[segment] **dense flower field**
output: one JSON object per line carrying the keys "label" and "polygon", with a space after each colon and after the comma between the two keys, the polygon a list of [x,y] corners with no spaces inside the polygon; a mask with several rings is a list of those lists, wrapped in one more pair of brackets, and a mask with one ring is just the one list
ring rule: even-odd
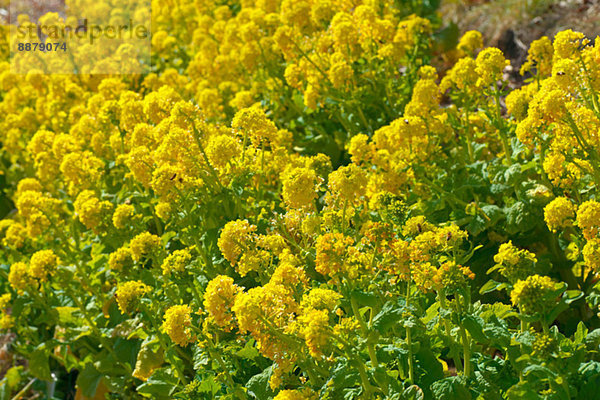
{"label": "dense flower field", "polygon": [[[37,390],[45,390],[44,381],[58,381],[53,398],[66,398],[72,380],[79,398],[151,399],[414,399],[593,399],[600,384],[600,285],[600,204],[597,195],[600,177],[600,40],[594,46],[581,34],[568,30],[534,41],[522,68],[526,86],[511,90],[503,72],[509,63],[498,48],[484,46],[480,33],[471,30],[455,40],[435,11],[435,2],[360,0],[258,0],[228,1],[156,0],[153,4],[152,73],[141,75],[10,74],[8,28],[3,25],[0,46],[0,186],[6,192],[0,223],[0,328],[14,334],[13,351],[28,362],[12,366],[0,383],[0,398],[10,398],[34,377]],[[124,2],[117,11],[126,16],[130,2]]]}

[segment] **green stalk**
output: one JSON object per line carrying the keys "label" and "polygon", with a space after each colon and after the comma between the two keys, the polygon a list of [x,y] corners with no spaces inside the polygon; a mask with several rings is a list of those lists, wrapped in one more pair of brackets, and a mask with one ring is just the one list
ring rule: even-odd
{"label": "green stalk", "polygon": [[368,340],[369,331],[367,326],[360,312],[357,301],[353,298],[351,298],[351,306],[354,314],[358,321],[361,328],[361,332],[364,338],[367,339],[367,347],[370,359],[373,367],[377,368],[379,364],[377,358],[375,349],[372,343]]}
{"label": "green stalk", "polygon": [[[409,355],[408,361],[409,365],[409,380],[411,384],[414,384],[414,364],[412,348],[412,337],[411,330],[410,326],[406,326],[406,333],[407,337],[406,337]],[[406,304],[408,308],[410,297],[410,288],[411,290],[410,281],[410,276],[407,283]]]}

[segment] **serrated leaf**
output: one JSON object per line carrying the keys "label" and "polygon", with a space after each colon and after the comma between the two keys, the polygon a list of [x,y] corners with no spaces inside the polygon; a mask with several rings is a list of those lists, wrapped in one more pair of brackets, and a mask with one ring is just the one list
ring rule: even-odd
{"label": "serrated leaf", "polygon": [[465,386],[463,377],[449,377],[433,383],[431,387],[435,400],[471,400],[472,397],[469,391]]}
{"label": "serrated leaf", "polygon": [[376,330],[381,333],[385,332],[402,320],[402,318],[406,310],[405,306],[399,306],[391,302],[387,302],[383,307],[379,313],[374,317],[372,326],[374,330]]}
{"label": "serrated leaf", "polygon": [[29,372],[35,377],[42,380],[48,381],[52,380],[51,372],[49,365],[49,351],[42,346],[32,352],[29,357]]}
{"label": "serrated leaf", "polygon": [[95,367],[92,363],[87,363],[77,377],[76,386],[81,389],[82,393],[85,397],[93,398],[96,394],[97,389],[103,376]]}
{"label": "serrated leaf", "polygon": [[264,370],[259,374],[256,375],[249,379],[246,385],[249,395],[258,400],[267,400],[272,398],[274,394],[269,385],[269,380],[272,374],[272,365]]}
{"label": "serrated leaf", "polygon": [[482,344],[489,342],[489,341],[484,332],[483,324],[483,320],[479,317],[474,316],[470,315],[464,315],[462,318],[462,323],[467,330],[476,341]]}

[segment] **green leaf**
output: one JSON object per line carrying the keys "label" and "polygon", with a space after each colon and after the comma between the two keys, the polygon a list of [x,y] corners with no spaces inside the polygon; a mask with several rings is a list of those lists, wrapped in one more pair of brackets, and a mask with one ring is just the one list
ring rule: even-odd
{"label": "green leaf", "polygon": [[542,400],[541,396],[538,395],[537,391],[533,388],[531,384],[527,382],[522,382],[524,383],[519,383],[513,386],[507,391],[506,396],[506,400]]}
{"label": "green leaf", "polygon": [[[356,386],[360,383],[360,378],[356,368],[350,364],[347,360],[341,360],[335,367],[328,381],[324,385],[322,390],[325,394],[330,392],[335,393],[340,392],[346,388],[351,388]],[[337,396],[333,397],[337,399]]]}
{"label": "green leaf", "polygon": [[380,304],[380,301],[378,296],[372,293],[361,291],[356,289],[351,292],[351,298],[357,301],[361,305],[365,306],[374,307]]}
{"label": "green leaf", "polygon": [[465,386],[463,377],[454,376],[443,379],[433,383],[431,388],[436,400],[471,400],[472,397],[469,391]]}
{"label": "green leaf", "polygon": [[578,324],[577,329],[574,335],[574,342],[575,344],[579,344],[583,343],[585,339],[588,332],[588,330],[584,323],[581,320]]}
{"label": "green leaf", "polygon": [[[503,289],[507,287],[506,283],[503,283],[492,280],[489,280],[488,282],[483,285],[480,289],[479,293],[483,295],[494,291],[498,291]],[[488,273],[490,272],[489,270]]]}
{"label": "green leaf", "polygon": [[34,351],[29,357],[29,372],[35,377],[42,380],[48,381],[52,380],[51,372],[49,365],[49,351],[43,347],[43,343],[39,348]]}
{"label": "green leaf", "polygon": [[92,363],[87,363],[82,371],[78,375],[76,383],[77,387],[81,389],[82,393],[85,397],[93,398],[96,394],[97,389],[100,382],[103,376],[98,371]]}
{"label": "green leaf", "polygon": [[260,352],[256,349],[254,340],[250,340],[245,344],[244,348],[243,348],[236,353],[237,356],[241,358],[250,359],[248,360],[253,360],[260,356]]}
{"label": "green leaf", "polygon": [[172,399],[171,393],[177,389],[178,381],[174,372],[169,368],[163,368],[155,371],[147,381],[141,385],[137,387],[137,392],[142,395],[152,398],[153,400]]}
{"label": "green leaf", "polygon": [[391,302],[387,302],[383,307],[381,311],[374,317],[372,326],[374,330],[378,331],[380,334],[385,332],[402,320],[402,318],[406,310],[405,306],[399,306]]}
{"label": "green leaf", "polygon": [[199,346],[195,346],[193,352],[193,367],[195,371],[199,371],[199,370],[203,369],[203,367],[209,364],[210,360],[210,358],[208,353],[203,347]]}
{"label": "green leaf", "polygon": [[55,309],[58,313],[58,320],[60,324],[75,324],[82,318],[79,318],[73,314],[79,312],[79,308],[75,307],[55,307]]}
{"label": "green leaf", "polygon": [[578,370],[578,374],[581,382],[583,383],[580,389],[578,394],[578,398],[585,399],[596,399],[598,392],[598,387],[600,387],[600,363],[596,361],[590,361],[580,365]]}
{"label": "green leaf", "polygon": [[545,366],[534,364],[535,365],[530,365],[526,367],[523,371],[524,375],[526,376],[530,374],[531,374],[538,377],[549,378],[554,378],[558,375],[555,372]]}
{"label": "green leaf", "polygon": [[402,399],[409,400],[423,400],[425,399],[423,390],[419,387],[415,385],[412,385],[407,388],[406,388],[402,394]]}
{"label": "green leaf", "polygon": [[6,372],[5,376],[5,380],[11,390],[13,390],[17,388],[21,381],[21,373],[22,367],[12,367]]}
{"label": "green leaf", "polygon": [[467,329],[473,338],[478,342],[482,344],[488,343],[489,341],[484,332],[483,321],[480,317],[476,317],[471,315],[464,315],[462,318],[462,322],[463,326]]}
{"label": "green leaf", "polygon": [[216,394],[221,390],[221,384],[220,384],[216,381],[214,376],[209,376],[208,378],[204,378],[198,388],[198,392],[202,393],[206,393],[211,395],[211,398],[215,398]]}
{"label": "green leaf", "polygon": [[258,400],[266,400],[271,399],[275,395],[271,389],[269,384],[269,380],[272,374],[272,365],[260,373],[250,378],[246,385],[249,395]]}
{"label": "green leaf", "polygon": [[564,300],[566,304],[570,304],[575,301],[583,297],[583,292],[579,290],[566,290],[563,296],[563,300]]}

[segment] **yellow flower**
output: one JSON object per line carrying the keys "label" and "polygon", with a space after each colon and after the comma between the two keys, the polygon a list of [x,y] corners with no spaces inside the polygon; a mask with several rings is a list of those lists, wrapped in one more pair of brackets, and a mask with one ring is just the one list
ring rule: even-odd
{"label": "yellow flower", "polygon": [[545,359],[549,358],[552,352],[557,346],[557,342],[554,338],[549,335],[544,333],[545,334],[536,334],[536,338],[532,345],[532,355]]}
{"label": "yellow flower", "polygon": [[571,226],[575,217],[575,213],[577,209],[576,205],[565,197],[557,197],[544,207],[544,219],[549,229],[553,232],[555,232],[559,229]]}
{"label": "yellow flower", "polygon": [[235,325],[233,314],[231,310],[235,302],[236,297],[242,290],[239,286],[235,284],[232,278],[224,275],[219,275],[208,283],[204,297],[204,307],[214,323],[226,331],[230,331]]}
{"label": "yellow flower", "polygon": [[15,198],[19,198],[21,194],[27,191],[42,192],[43,189],[42,186],[38,180],[34,178],[25,178],[20,180],[17,186],[17,190]]}
{"label": "yellow flower", "polygon": [[98,199],[93,191],[89,190],[83,190],[78,196],[74,203],[75,212],[81,222],[89,229],[97,231],[104,227],[109,214],[112,210],[112,204],[107,201],[102,201]]}
{"label": "yellow flower", "polygon": [[552,71],[553,80],[558,86],[564,90],[571,90],[577,87],[577,79],[580,74],[580,68],[574,60],[566,58],[558,60],[553,64]]}
{"label": "yellow flower", "polygon": [[592,199],[581,204],[578,209],[577,212],[576,224],[583,232],[584,237],[588,240],[598,236],[598,234],[600,227],[600,203]]}
{"label": "yellow flower", "polygon": [[322,310],[326,310],[330,311],[334,309],[340,300],[344,296],[334,291],[329,289],[319,288],[313,288],[309,293],[304,295],[301,304],[301,308],[305,310],[309,309]]}
{"label": "yellow flower", "polygon": [[244,134],[249,136],[255,146],[259,147],[265,141],[270,142],[276,138],[277,133],[277,129],[274,123],[267,118],[263,109],[258,105],[243,109],[237,112],[232,121],[232,127],[243,132]]}
{"label": "yellow flower", "polygon": [[303,87],[303,74],[304,76],[302,69],[297,65],[299,64],[291,63],[286,67],[284,74],[287,83],[292,87],[299,90]]}
{"label": "yellow flower", "polygon": [[0,310],[6,310],[10,303],[12,297],[10,293],[6,293],[0,296]]}
{"label": "yellow flower", "polygon": [[121,229],[125,229],[128,223],[130,223],[132,218],[134,214],[134,206],[127,204],[122,204],[117,207],[112,218],[113,224],[116,228]]}
{"label": "yellow flower", "polygon": [[28,237],[26,229],[22,224],[18,223],[13,223],[6,229],[6,233],[3,242],[6,246],[11,248],[18,249],[22,247],[25,243],[25,241]]}
{"label": "yellow flower", "polygon": [[434,81],[438,79],[438,74],[436,68],[432,66],[426,65],[420,67],[418,71],[418,75],[421,80],[432,80]]}
{"label": "yellow flower", "polygon": [[241,153],[241,147],[235,138],[227,135],[217,135],[219,136],[214,136],[209,139],[206,149],[207,156],[212,166],[216,168],[224,168],[233,158]]}
{"label": "yellow flower", "polygon": [[177,250],[165,258],[163,262],[161,267],[164,275],[168,275],[174,272],[183,272],[185,268],[190,262],[192,257],[188,249],[184,249],[182,250]]}
{"label": "yellow flower", "polygon": [[29,274],[33,277],[42,281],[47,280],[48,275],[51,275],[54,271],[59,261],[58,257],[54,253],[52,250],[43,250],[37,252],[33,254],[30,261]]}
{"label": "yellow flower", "polygon": [[499,248],[498,253],[494,256],[494,260],[497,264],[496,266],[501,274],[511,283],[514,283],[520,279],[524,279],[531,275],[534,270],[534,267],[537,260],[534,254],[524,249],[520,249],[514,246],[510,240],[508,243],[503,243]]}
{"label": "yellow flower", "polygon": [[504,58],[502,51],[493,47],[488,47],[479,53],[476,59],[476,67],[475,71],[479,77],[477,82],[478,86],[482,86],[486,87],[491,85],[502,78],[502,73],[505,67],[511,63]]}
{"label": "yellow flower", "polygon": [[468,92],[473,92],[478,79],[478,74],[476,71],[477,65],[474,59],[467,57],[459,59],[446,76],[442,80],[440,87],[441,91],[443,92],[455,85],[460,90],[464,90]]}
{"label": "yellow flower", "polygon": [[438,290],[444,290],[446,294],[450,294],[454,293],[460,289],[468,287],[468,283],[467,279],[473,280],[475,278],[475,274],[466,266],[459,265],[452,261],[449,261],[442,264],[433,278]]}
{"label": "yellow flower", "polygon": [[532,275],[525,280],[519,280],[514,286],[510,295],[512,304],[519,307],[520,311],[525,314],[532,314],[537,313],[544,314],[548,312],[557,300],[553,295],[556,285],[549,276]]}
{"label": "yellow flower", "polygon": [[446,227],[440,228],[436,230],[436,234],[437,244],[442,251],[448,251],[459,247],[468,236],[467,232],[459,229],[459,227],[453,224]]}
{"label": "yellow flower", "polygon": [[222,230],[217,244],[223,255],[232,265],[235,265],[238,261],[242,253],[250,244],[254,239],[254,233],[256,230],[256,226],[250,224],[245,220],[236,220],[227,223]]}
{"label": "yellow flower", "polygon": [[119,284],[115,293],[116,300],[119,308],[124,315],[137,310],[137,300],[145,294],[151,291],[150,287],[139,281],[130,281]]}
{"label": "yellow flower", "polygon": [[130,247],[132,255],[133,261],[140,261],[146,257],[151,257],[155,254],[162,249],[162,243],[160,237],[159,237],[148,232],[143,232],[132,239],[130,243]]}
{"label": "yellow flower", "polygon": [[354,72],[351,66],[346,62],[341,60],[332,64],[328,72],[328,76],[334,88],[339,89],[345,86],[350,84],[353,76]]}
{"label": "yellow flower", "polygon": [[149,187],[152,176],[153,163],[150,151],[146,146],[138,146],[133,148],[127,157],[125,163],[131,171],[136,179],[146,187]]}
{"label": "yellow flower", "polygon": [[403,227],[402,232],[403,235],[409,237],[415,237],[421,234],[421,233],[431,231],[435,229],[433,225],[426,221],[425,216],[417,216],[411,218],[407,220]]}
{"label": "yellow flower", "polygon": [[352,137],[348,145],[348,152],[352,157],[353,163],[359,164],[369,162],[373,158],[374,154],[374,150],[372,146],[369,142],[369,137],[363,134],[359,134]]}
{"label": "yellow flower", "polygon": [[521,67],[520,72],[523,76],[526,72],[531,72],[534,67],[537,71],[537,75],[544,76],[548,76],[551,72],[553,56],[553,49],[552,44],[549,38],[544,36],[539,39],[533,41],[530,46],[528,53],[527,60]]}
{"label": "yellow flower", "polygon": [[160,197],[165,200],[172,200],[182,195],[187,180],[183,170],[179,165],[165,163],[156,168],[153,173],[150,185],[154,192]]}
{"label": "yellow flower", "polygon": [[85,188],[93,187],[100,180],[104,166],[104,162],[100,159],[94,156],[92,152],[88,151],[83,152],[76,152],[68,154],[65,156],[60,166],[60,170],[69,185],[69,191],[71,192]]}
{"label": "yellow flower", "polygon": [[14,325],[14,319],[11,315],[4,313],[3,312],[0,316],[0,329],[3,330],[7,330],[13,327]]}
{"label": "yellow flower", "polygon": [[582,251],[583,258],[586,265],[591,268],[596,272],[600,271],[600,239],[595,238],[588,241],[585,245]]}
{"label": "yellow flower", "polygon": [[247,292],[242,292],[237,295],[232,309],[237,319],[240,332],[245,333],[249,331],[257,342],[257,347],[264,356],[273,360],[277,358],[289,358],[294,350],[286,342],[281,340],[271,332],[273,325],[283,330],[287,328],[294,314],[298,312],[298,305],[285,286],[271,283],[264,286],[252,288]]}
{"label": "yellow flower", "polygon": [[309,83],[304,93],[304,105],[308,108],[315,110],[318,108],[320,96],[319,88],[316,84]]}
{"label": "yellow flower", "polygon": [[172,210],[172,207],[170,203],[161,201],[157,205],[155,209],[156,214],[161,220],[166,221],[170,218]]}
{"label": "yellow flower", "polygon": [[329,310],[322,310],[310,309],[301,315],[299,319],[300,323],[304,325],[300,332],[304,338],[310,354],[313,357],[319,359],[323,356],[324,349],[328,341],[329,335]]}
{"label": "yellow flower", "polygon": [[518,121],[525,119],[529,105],[529,102],[533,99],[529,91],[525,88],[520,88],[512,91],[507,95],[505,101],[507,109],[507,112],[511,115]]}
{"label": "yellow flower", "polygon": [[305,388],[306,389],[294,390],[282,390],[275,396],[274,400],[316,400],[317,396],[311,389]]}
{"label": "yellow flower", "polygon": [[367,183],[367,174],[359,167],[351,163],[350,165],[341,167],[329,174],[328,181],[328,187],[330,192],[334,197],[335,199],[352,204],[363,197]]}
{"label": "yellow flower", "polygon": [[404,51],[406,51],[412,48],[422,40],[428,40],[427,35],[431,34],[432,30],[431,22],[427,19],[419,17],[413,14],[398,24],[397,30],[393,40],[393,42],[398,44]]}
{"label": "yellow flower", "polygon": [[281,174],[282,188],[282,193],[284,201],[289,208],[307,208],[313,206],[313,202],[317,195],[315,188],[317,178],[315,172],[307,168],[288,168]]}
{"label": "yellow flower", "polygon": [[110,254],[109,259],[109,266],[111,270],[116,271],[120,271],[124,269],[126,270],[133,265],[133,260],[131,251],[129,247],[121,247],[114,252]]}
{"label": "yellow flower", "polygon": [[29,269],[26,263],[22,262],[18,262],[11,265],[8,277],[8,280],[11,286],[17,293],[22,294],[29,286],[35,284],[29,273]]}
{"label": "yellow flower", "polygon": [[411,269],[411,276],[417,288],[421,291],[425,293],[429,292],[433,289],[435,284],[435,280],[438,275],[438,270],[431,263],[427,262],[420,262],[413,265]]}
{"label": "yellow flower", "polygon": [[271,276],[270,283],[276,284],[291,288],[293,291],[299,284],[302,288],[308,285],[308,280],[304,270],[300,265],[300,261],[288,249],[284,249],[279,256],[279,264]]}
{"label": "yellow flower", "polygon": [[582,47],[586,46],[589,42],[581,32],[575,32],[570,29],[558,32],[555,36],[553,45],[554,51],[554,56],[557,58],[571,58],[575,57]]}
{"label": "yellow flower", "polygon": [[461,37],[457,46],[457,49],[462,51],[468,55],[473,56],[477,50],[483,47],[483,41],[482,36],[480,32],[473,30],[468,31]]}
{"label": "yellow flower", "polygon": [[168,334],[172,341],[180,346],[184,347],[193,341],[190,328],[191,324],[191,309],[189,305],[176,305],[169,308],[164,315],[164,320],[162,326],[163,330]]}
{"label": "yellow flower", "polygon": [[332,277],[340,273],[347,272],[348,267],[347,262],[347,258],[349,257],[348,248],[353,245],[354,241],[351,237],[346,236],[341,233],[327,233],[318,237],[316,243],[316,271],[324,275],[328,275]]}

